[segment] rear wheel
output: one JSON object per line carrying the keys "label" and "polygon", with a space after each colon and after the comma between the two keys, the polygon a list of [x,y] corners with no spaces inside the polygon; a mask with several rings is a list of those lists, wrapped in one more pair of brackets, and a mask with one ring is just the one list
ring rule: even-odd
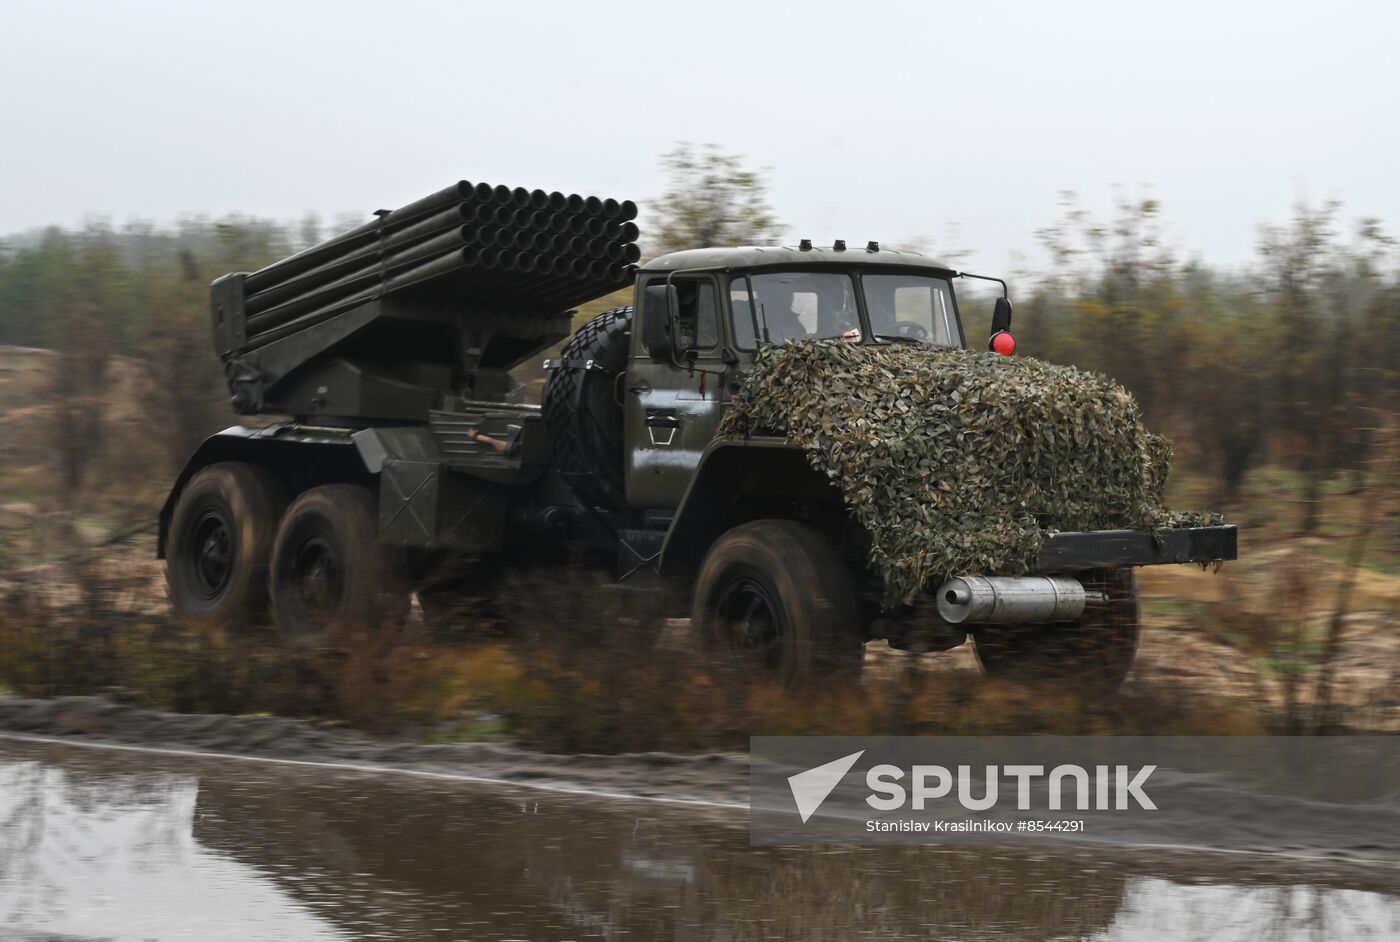
{"label": "rear wheel", "polygon": [[1020,681],[1037,681],[1085,686],[1099,690],[1116,690],[1122,685],[1132,667],[1139,637],[1140,625],[1137,581],[1131,568],[1091,573],[1083,580],[1087,589],[1107,593],[1107,605],[1091,605],[1077,622],[1052,624],[984,625],[974,627],[976,653],[986,675]]}
{"label": "rear wheel", "polygon": [[278,531],[271,569],[273,611],[279,629],[289,641],[309,643],[325,640],[353,627],[377,628],[402,621],[408,600],[382,545],[378,542],[376,505],[368,489],[357,485],[331,484],[305,491],[289,508]]}
{"label": "rear wheel", "polygon": [[170,520],[166,567],[170,599],[181,615],[212,620],[229,627],[242,629],[264,618],[268,605],[267,574],[279,519],[288,502],[282,483],[263,467],[240,462],[224,462],[208,466],[195,474],[182,490]]}
{"label": "rear wheel", "polygon": [[749,676],[774,678],[790,691],[826,678],[857,676],[864,656],[864,634],[857,597],[849,574],[819,532],[787,520],[760,520],[738,526],[721,536],[707,554],[698,574],[691,617],[707,650]]}

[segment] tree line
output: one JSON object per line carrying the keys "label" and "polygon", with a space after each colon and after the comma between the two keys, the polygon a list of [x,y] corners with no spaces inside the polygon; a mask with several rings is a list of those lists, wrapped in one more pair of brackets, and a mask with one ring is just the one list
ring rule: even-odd
{"label": "tree line", "polygon": [[1364,220],[1349,237],[1340,231],[1340,205],[1297,206],[1286,222],[1262,227],[1252,263],[1231,271],[1194,259],[1184,261],[1161,240],[1160,206],[1147,200],[1121,203],[1112,219],[1100,223],[1069,204],[1062,220],[1039,234],[1054,263],[1048,274],[1034,281],[1018,310],[1024,353],[1107,373],[1128,387],[1139,400],[1149,425],[1173,435],[1182,464],[1212,476],[1217,501],[1228,506],[1236,500],[1247,472],[1267,462],[1299,471],[1304,482],[1304,531],[1315,528],[1323,481],[1339,472],[1363,472],[1400,415],[1400,270],[1393,264],[1395,245],[1374,220]]}
{"label": "tree line", "polygon": [[[1148,423],[1177,439],[1179,464],[1211,477],[1219,504],[1234,503],[1248,472],[1266,463],[1299,471],[1311,498],[1303,527],[1313,527],[1320,488],[1328,476],[1364,468],[1400,410],[1400,277],[1393,242],[1373,220],[1344,235],[1338,205],[1299,206],[1287,221],[1262,228],[1254,260],[1240,269],[1225,269],[1171,250],[1162,239],[1161,206],[1150,200],[1121,203],[1110,220],[1095,220],[1068,201],[1062,218],[1037,234],[1051,261],[1048,271],[1016,283],[1016,330],[1022,353],[1107,373],[1136,394]],[[231,421],[221,369],[211,347],[207,318],[207,284],[223,272],[256,269],[329,235],[313,218],[290,224],[243,217],[186,220],[174,225],[93,223],[76,229],[52,228],[0,240],[0,344],[50,348],[62,359],[50,389],[56,427],[62,488],[70,494],[79,488],[100,440],[107,364],[115,355],[135,358],[149,375],[147,411],[160,417],[171,463],[179,463],[203,435]],[[671,175],[667,192],[647,207],[652,253],[699,245],[778,242],[783,229],[768,204],[765,176],[715,148],[681,146],[663,159]],[[971,344],[978,346],[987,321],[978,309],[963,309]]]}

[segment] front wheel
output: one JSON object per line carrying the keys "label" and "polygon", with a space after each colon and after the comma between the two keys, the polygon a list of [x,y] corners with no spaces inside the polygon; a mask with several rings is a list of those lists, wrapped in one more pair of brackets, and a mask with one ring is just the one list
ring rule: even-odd
{"label": "front wheel", "polygon": [[813,529],[788,520],[760,520],[737,526],[720,537],[708,552],[698,574],[692,608],[692,622],[709,651],[747,675],[775,679],[790,691],[822,679],[857,676],[864,656],[864,631],[858,601],[850,575],[824,538]]}
{"label": "front wheel", "polygon": [[1115,691],[1122,685],[1133,665],[1140,631],[1140,618],[1137,581],[1131,568],[1090,573],[1084,580],[1086,589],[1106,592],[1107,605],[1090,605],[1077,622],[1049,624],[983,625],[974,627],[975,651],[986,675],[1018,681],[1037,681],[1084,687],[1101,691]]}
{"label": "front wheel", "polygon": [[402,621],[408,600],[378,539],[376,505],[369,490],[357,485],[334,484],[316,487],[300,495],[287,511],[278,531],[271,569],[272,608],[280,632],[291,642],[310,643],[326,640],[351,627],[377,628]]}

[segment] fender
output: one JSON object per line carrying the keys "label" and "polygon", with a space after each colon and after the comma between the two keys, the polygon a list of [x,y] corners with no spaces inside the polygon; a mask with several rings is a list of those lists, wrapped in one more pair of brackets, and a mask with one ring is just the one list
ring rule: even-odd
{"label": "fender", "polygon": [[777,436],[754,436],[741,440],[713,440],[702,454],[693,477],[681,501],[662,546],[660,564],[663,572],[674,572],[696,566],[714,540],[727,529],[750,518],[786,516],[793,507],[816,504],[844,512],[839,490],[810,465],[801,446]]}
{"label": "fender", "polygon": [[307,482],[325,480],[368,481],[371,477],[370,472],[355,446],[350,429],[284,423],[262,428],[230,427],[205,439],[194,452],[178,476],[160,511],[158,531],[157,558],[164,560],[168,527],[173,510],[185,485],[202,468],[223,461],[242,461],[266,467],[291,484],[294,491],[303,489]]}

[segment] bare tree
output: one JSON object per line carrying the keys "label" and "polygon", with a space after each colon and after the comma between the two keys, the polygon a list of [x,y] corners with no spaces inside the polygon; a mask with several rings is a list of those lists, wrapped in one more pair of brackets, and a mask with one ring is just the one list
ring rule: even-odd
{"label": "bare tree", "polygon": [[775,241],[783,231],[767,202],[767,184],[760,172],[743,168],[741,157],[723,153],[712,143],[698,148],[682,142],[662,159],[670,177],[668,190],[653,206],[655,217],[650,227],[656,234],[651,248],[659,254],[683,249],[722,245],[764,244]]}

